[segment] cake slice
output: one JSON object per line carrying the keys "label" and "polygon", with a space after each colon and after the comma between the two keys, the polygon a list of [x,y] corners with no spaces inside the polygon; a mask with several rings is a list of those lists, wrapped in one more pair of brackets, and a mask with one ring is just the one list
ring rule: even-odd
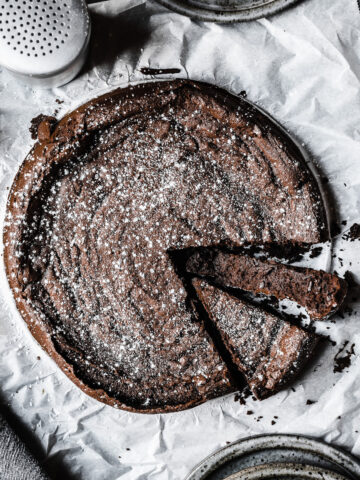
{"label": "cake slice", "polygon": [[262,260],[245,255],[228,253],[215,250],[209,251],[196,251],[187,261],[186,270],[199,276],[209,278],[215,283],[221,286],[237,288],[257,294],[263,294],[273,296],[280,300],[288,299],[305,308],[311,319],[318,320],[326,319],[340,307],[347,293],[347,285],[345,281],[334,274],[327,273],[323,271],[286,265],[272,261]]}
{"label": "cake slice", "polygon": [[317,336],[275,316],[258,307],[254,306],[211,285],[204,280],[196,278],[192,282],[198,297],[206,310],[212,324],[219,334],[235,365],[244,375],[251,390],[258,399],[263,399],[275,393],[293,378],[294,378],[311,355],[318,341]]}

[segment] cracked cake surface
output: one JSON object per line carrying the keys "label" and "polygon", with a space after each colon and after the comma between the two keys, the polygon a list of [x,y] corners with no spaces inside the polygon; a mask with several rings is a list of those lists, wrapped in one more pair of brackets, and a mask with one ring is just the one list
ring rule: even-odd
{"label": "cracked cake surface", "polygon": [[324,240],[327,234],[323,204],[318,187],[296,146],[265,116],[246,102],[212,86],[189,81],[179,81],[150,83],[117,90],[89,102],[65,117],[56,125],[45,118],[38,126],[39,139],[19,170],[9,196],[4,237],[6,271],[18,308],[34,336],[73,381],[89,394],[106,403],[139,412],[162,412],[183,409],[234,390],[235,386],[226,366],[192,305],[168,252],[192,247],[221,246],[237,247],[250,244],[312,244]]}

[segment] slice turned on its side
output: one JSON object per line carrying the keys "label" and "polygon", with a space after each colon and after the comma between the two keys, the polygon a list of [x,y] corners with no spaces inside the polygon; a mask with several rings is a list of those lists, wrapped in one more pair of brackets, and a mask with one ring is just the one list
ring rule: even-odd
{"label": "slice turned on its side", "polygon": [[336,275],[319,270],[288,265],[269,260],[264,260],[246,255],[229,253],[216,250],[209,251],[197,251],[188,258],[186,265],[186,270],[199,276],[209,278],[216,284],[222,287],[238,288],[252,293],[255,295],[262,294],[275,297],[279,300],[289,299],[306,309],[311,319],[316,320],[324,320],[340,308],[345,298],[347,291],[347,282]]}

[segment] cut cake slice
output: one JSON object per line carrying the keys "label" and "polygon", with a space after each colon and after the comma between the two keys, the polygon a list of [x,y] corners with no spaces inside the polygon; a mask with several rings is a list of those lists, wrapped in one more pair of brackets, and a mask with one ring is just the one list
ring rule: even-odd
{"label": "cut cake slice", "polygon": [[300,371],[313,352],[318,340],[317,336],[273,315],[258,307],[254,306],[211,285],[204,280],[195,278],[192,282],[198,297],[206,310],[212,324],[218,332],[235,365],[244,375],[251,390],[258,399],[265,398],[277,392]]}
{"label": "cut cake slice", "polygon": [[318,320],[326,319],[342,305],[347,292],[347,282],[334,274],[327,273],[323,271],[286,265],[272,261],[264,260],[240,254],[233,254],[216,250],[198,251],[191,255],[186,264],[186,270],[199,276],[209,278],[217,285],[226,287],[237,288],[256,294],[262,294],[273,296],[279,300],[288,299],[305,308],[311,319]]}

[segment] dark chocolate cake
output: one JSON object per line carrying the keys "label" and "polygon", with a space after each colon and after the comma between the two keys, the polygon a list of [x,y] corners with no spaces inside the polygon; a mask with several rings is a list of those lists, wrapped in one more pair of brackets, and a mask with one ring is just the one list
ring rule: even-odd
{"label": "dark chocolate cake", "polygon": [[108,404],[138,412],[164,412],[187,408],[235,389],[227,367],[193,308],[183,284],[177,274],[169,252],[190,247],[275,243],[280,245],[318,243],[327,237],[323,203],[316,183],[297,148],[285,134],[264,115],[244,101],[209,85],[180,80],[171,82],[150,83],[113,91],[82,106],[54,125],[52,119],[45,118],[34,124],[39,139],[17,173],[9,198],[4,236],[6,272],[18,307],[34,336],[73,381],[89,394]]}
{"label": "dark chocolate cake", "polygon": [[233,254],[216,250],[207,250],[202,252],[195,252],[188,260],[186,264],[186,270],[190,273],[209,278],[215,283],[224,287],[238,288],[255,294],[263,294],[275,297],[279,300],[288,299],[295,302],[306,309],[310,317],[318,320],[327,318],[341,306],[346,295],[347,283],[336,275],[308,268],[296,267],[282,264],[277,262],[258,259],[247,255]]}
{"label": "dark chocolate cake", "polygon": [[312,354],[318,340],[317,336],[285,321],[263,310],[229,294],[209,284],[205,280],[193,279],[193,285],[199,298],[206,310],[212,323],[219,333],[235,364],[244,375],[251,390],[257,398],[262,399],[276,392],[298,374],[304,364]]}

